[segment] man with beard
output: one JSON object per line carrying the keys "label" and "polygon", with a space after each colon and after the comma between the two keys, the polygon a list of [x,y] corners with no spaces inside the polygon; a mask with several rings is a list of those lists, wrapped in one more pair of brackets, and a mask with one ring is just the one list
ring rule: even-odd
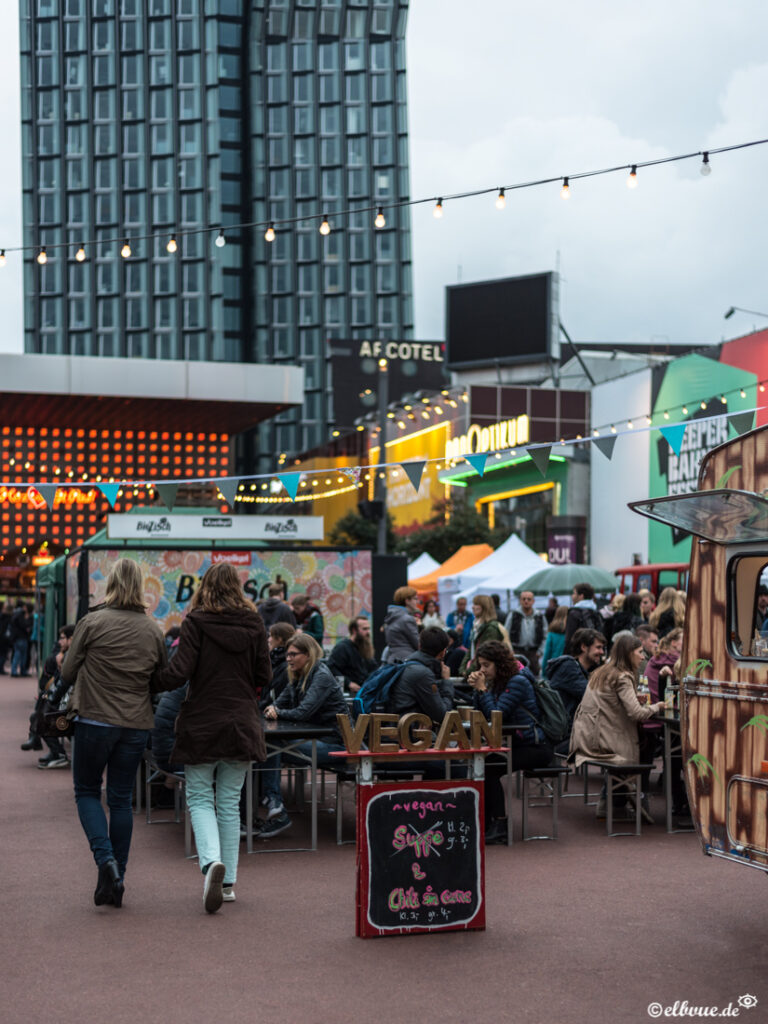
{"label": "man with beard", "polygon": [[371,629],[369,620],[362,615],[350,621],[348,626],[349,636],[338,641],[327,660],[327,664],[334,676],[343,676],[347,681],[350,693],[355,694],[373,670],[377,667],[371,639]]}
{"label": "man with beard", "polygon": [[[603,634],[592,628],[581,628],[574,633],[569,648],[569,653],[550,661],[547,666],[547,673],[550,686],[559,692],[569,718],[569,737],[576,709],[580,703],[586,689],[590,673],[602,663],[605,654],[606,640]],[[567,752],[569,748],[569,738],[555,748],[557,752]]]}

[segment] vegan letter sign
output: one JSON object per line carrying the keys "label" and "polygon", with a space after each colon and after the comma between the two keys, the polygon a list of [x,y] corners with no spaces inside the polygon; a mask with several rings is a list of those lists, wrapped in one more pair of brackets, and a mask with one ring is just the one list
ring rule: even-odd
{"label": "vegan letter sign", "polygon": [[485,928],[483,817],[483,783],[448,781],[378,784],[358,788],[358,934],[364,937],[438,930],[479,929]]}

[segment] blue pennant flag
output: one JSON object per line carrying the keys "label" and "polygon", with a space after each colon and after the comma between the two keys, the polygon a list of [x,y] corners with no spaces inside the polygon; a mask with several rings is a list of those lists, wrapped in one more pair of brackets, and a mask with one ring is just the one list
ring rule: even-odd
{"label": "blue pennant flag", "polygon": [[292,472],[290,473],[277,474],[282,484],[292,501],[295,501],[300,482],[301,472]]}
{"label": "blue pennant flag", "polygon": [[109,503],[111,507],[113,507],[119,490],[122,484],[117,483],[102,483],[97,485]]}
{"label": "blue pennant flag", "polygon": [[464,456],[465,460],[471,465],[478,474],[482,477],[484,474],[485,467],[488,457],[488,453],[478,453],[476,454],[468,454]]}
{"label": "blue pennant flag", "polygon": [[676,456],[680,455],[681,450],[684,437],[687,427],[687,422],[666,427],[659,428],[662,435],[665,439]]}

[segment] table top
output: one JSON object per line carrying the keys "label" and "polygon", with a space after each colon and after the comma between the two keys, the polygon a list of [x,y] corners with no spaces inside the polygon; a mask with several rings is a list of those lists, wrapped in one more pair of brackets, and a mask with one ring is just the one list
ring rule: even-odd
{"label": "table top", "polygon": [[334,734],[335,730],[333,726],[328,724],[321,724],[305,721],[290,721],[282,719],[272,720],[262,718],[265,739],[275,738],[292,739],[305,739],[309,740]]}

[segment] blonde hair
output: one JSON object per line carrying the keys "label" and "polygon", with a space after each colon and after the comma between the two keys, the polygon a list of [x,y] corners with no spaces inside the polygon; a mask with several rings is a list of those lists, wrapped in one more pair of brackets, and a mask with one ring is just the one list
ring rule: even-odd
{"label": "blonde hair", "polygon": [[144,590],[143,575],[140,567],[137,562],[126,558],[120,558],[110,570],[106,583],[105,603],[109,606],[126,610],[146,612],[146,603],[144,599]]}
{"label": "blonde hair", "polygon": [[659,641],[658,652],[662,653],[670,650],[672,643],[683,637],[683,629],[679,627],[675,627]]}
{"label": "blonde hair", "polygon": [[258,614],[252,603],[245,597],[240,579],[234,567],[228,563],[219,563],[209,567],[202,579],[201,585],[194,594],[189,605],[190,610],[198,609],[209,612],[220,613],[230,611],[243,610]]}
{"label": "blonde hair", "polygon": [[393,603],[396,605],[405,606],[406,601],[411,598],[418,596],[418,592],[415,588],[408,586],[403,586],[396,589],[393,596]]}
{"label": "blonde hair", "polygon": [[658,629],[659,619],[664,612],[672,610],[676,627],[683,627],[685,619],[686,603],[685,593],[672,587],[668,587],[661,591],[658,603],[649,618],[649,623],[653,629]]}
{"label": "blonde hair", "polygon": [[306,655],[308,659],[304,669],[301,673],[296,673],[288,663],[288,677],[291,683],[295,686],[301,681],[300,693],[305,692],[309,676],[316,665],[323,658],[323,650],[314,638],[307,634],[297,632],[286,645],[286,649],[293,648],[302,654]]}
{"label": "blonde hair", "polygon": [[481,594],[473,596],[473,604],[479,605],[482,609],[482,614],[476,617],[481,621],[486,622],[497,619],[496,607],[492,599],[489,595]]}

